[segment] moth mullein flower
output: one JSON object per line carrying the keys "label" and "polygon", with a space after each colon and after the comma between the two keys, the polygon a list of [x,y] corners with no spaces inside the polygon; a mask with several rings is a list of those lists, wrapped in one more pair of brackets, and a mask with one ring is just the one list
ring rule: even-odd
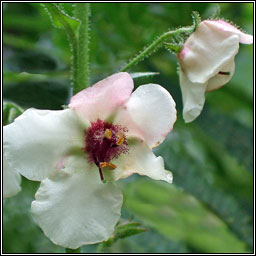
{"label": "moth mullein flower", "polygon": [[156,84],[142,85],[132,93],[134,85],[131,76],[127,73],[117,73],[80,92],[72,97],[68,109],[56,111],[28,109],[10,125],[4,127],[4,150],[10,166],[30,180],[42,181],[32,204],[32,212],[34,220],[54,243],[69,248],[74,248],[103,241],[110,237],[119,218],[122,204],[122,193],[113,181],[127,177],[134,173],[145,175],[157,180],[172,182],[172,173],[165,170],[162,157],[157,157],[152,153],[152,148],[160,144],[172,129],[176,118],[175,103],[167,90]]}
{"label": "moth mullein flower", "polygon": [[178,59],[180,67],[179,75],[183,101],[183,117],[186,122],[191,122],[200,115],[205,101],[205,93],[219,88],[229,82],[233,75],[235,70],[235,57],[239,49],[239,42],[245,44],[253,44],[253,36],[244,33],[234,26],[223,20],[205,20],[200,23],[195,31],[189,36],[180,52],[178,54]]}

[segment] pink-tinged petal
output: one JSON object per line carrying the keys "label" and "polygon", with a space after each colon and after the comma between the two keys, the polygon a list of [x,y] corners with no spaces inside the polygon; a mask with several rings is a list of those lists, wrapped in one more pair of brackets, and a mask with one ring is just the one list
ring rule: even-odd
{"label": "pink-tinged petal", "polygon": [[178,59],[182,60],[182,58],[183,60],[186,56],[190,51],[189,47],[186,45],[184,45],[184,46],[180,52],[178,54]]}
{"label": "pink-tinged petal", "polygon": [[175,103],[172,97],[168,91],[159,85],[155,84],[147,84],[138,87],[132,94],[130,98],[124,106],[125,110],[117,115],[116,122],[119,122],[128,128],[129,134],[141,138],[152,148],[158,146],[165,138],[172,129],[174,124],[176,120],[176,112]]}
{"label": "pink-tinged petal", "polygon": [[229,62],[224,66],[222,67],[220,72],[213,77],[208,80],[207,88],[206,92],[210,92],[210,91],[218,89],[228,83],[231,79],[234,73],[235,69],[235,63],[234,58],[231,58]]}
{"label": "pink-tinged petal", "polygon": [[83,142],[85,125],[80,123],[74,111],[70,109],[54,111],[44,110],[28,109],[12,123],[4,127],[3,131],[4,139],[3,146],[6,158],[12,169],[14,169],[30,180],[35,180],[39,181],[48,177],[57,169],[64,164],[66,155],[72,152],[81,151],[84,146]]}
{"label": "pink-tinged petal", "polygon": [[69,106],[72,109],[78,112],[78,113],[91,121],[95,121],[98,119],[104,120],[113,114],[117,108],[125,102],[130,96],[134,87],[132,78],[129,74],[125,72],[121,72],[110,76],[105,79],[100,81],[92,86],[78,93],[72,97]]}
{"label": "pink-tinged petal", "polygon": [[209,26],[211,26],[214,28],[221,30],[225,32],[230,32],[239,36],[239,42],[245,44],[252,44],[253,42],[253,36],[245,33],[238,29],[238,28],[223,20],[204,20],[203,22]]}
{"label": "pink-tinged petal", "polygon": [[35,221],[42,229],[47,237],[55,244],[65,247],[74,249],[84,245],[97,243],[107,240],[113,234],[115,226],[119,218],[122,204],[122,194],[119,188],[110,182],[105,184],[101,182],[98,171],[95,165],[91,166],[88,163],[82,156],[78,157],[70,157],[66,163],[66,167],[58,172],[51,178],[43,180],[36,194],[35,199],[32,203],[31,207],[32,215]]}
{"label": "pink-tinged petal", "polygon": [[203,108],[205,100],[205,94],[207,86],[207,82],[205,83],[192,83],[182,71],[180,71],[180,84],[182,93],[183,107],[183,117],[186,123],[192,122],[195,119],[199,116]]}
{"label": "pink-tinged petal", "polygon": [[179,59],[180,69],[185,73],[189,80],[193,83],[204,83],[216,75],[220,72],[222,67],[227,65],[231,59],[233,59],[237,53],[239,49],[239,36],[235,34],[226,33],[216,29],[216,28],[207,24],[208,23],[201,22],[198,27],[196,31],[189,37],[184,46],[188,49],[183,55],[182,59]]}

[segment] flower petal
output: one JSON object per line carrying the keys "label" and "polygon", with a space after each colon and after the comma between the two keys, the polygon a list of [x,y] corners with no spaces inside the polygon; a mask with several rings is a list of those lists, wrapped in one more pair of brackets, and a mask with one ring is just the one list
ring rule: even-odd
{"label": "flower petal", "polygon": [[253,42],[253,36],[245,33],[241,31],[241,30],[227,22],[223,20],[204,20],[206,21],[202,21],[209,26],[210,26],[217,30],[221,30],[225,32],[230,32],[233,34],[237,34],[239,37],[239,42],[245,44],[252,44]]}
{"label": "flower petal", "polygon": [[80,150],[83,146],[83,124],[79,123],[75,113],[69,109],[58,111],[28,109],[11,124],[4,127],[3,133],[4,135],[4,151],[9,164],[12,168],[16,170],[28,179],[39,181],[47,177],[56,169],[58,169],[60,162],[71,150],[78,149]]}
{"label": "flower petal", "polygon": [[192,83],[181,70],[180,72],[180,84],[182,93],[183,107],[183,117],[186,123],[191,122],[197,117],[199,116],[203,108],[205,100],[205,93],[207,86],[207,82],[205,83]]}
{"label": "flower petal", "polygon": [[174,124],[176,120],[176,105],[172,97],[168,91],[159,85],[155,84],[146,84],[138,87],[132,94],[132,95],[128,101],[124,106],[126,112],[121,112],[116,119],[116,122],[123,124],[128,128],[130,134],[136,135],[141,135],[137,137],[143,137],[148,144],[151,148],[158,146],[165,138],[172,129]]}
{"label": "flower petal", "polygon": [[104,176],[108,179],[118,180],[122,178],[125,178],[135,173],[137,173],[141,175],[145,175],[153,179],[158,180],[163,180],[169,183],[172,183],[172,172],[165,170],[163,158],[159,156],[157,158],[153,153],[151,148],[146,144],[135,138],[130,138],[128,141],[129,149],[129,153],[120,156],[114,163],[117,167],[117,168],[111,171],[105,171]]}
{"label": "flower petal", "polygon": [[3,198],[7,198],[16,195],[21,189],[20,185],[21,181],[21,177],[19,173],[18,173],[13,169],[12,169],[8,163],[8,162],[5,157],[5,155],[3,155]]}
{"label": "flower petal", "polygon": [[226,66],[230,61],[237,54],[239,47],[239,36],[236,34],[226,33],[213,27],[208,25],[207,23],[201,22],[198,27],[196,31],[189,37],[185,44],[183,50],[179,54],[179,61],[181,69],[187,76],[190,81],[194,83],[204,83],[214,76],[218,74],[222,67]]}
{"label": "flower petal", "polygon": [[125,72],[121,72],[108,77],[105,79],[82,91],[78,93],[72,97],[70,102],[69,107],[75,110],[83,116],[91,121],[96,121],[98,118],[103,120],[112,114],[116,110],[118,106],[122,105],[130,96],[133,89],[133,82],[132,78],[129,74]]}
{"label": "flower petal", "polygon": [[71,158],[66,168],[61,170],[52,179],[46,179],[42,181],[39,189],[36,194],[36,200],[32,202],[32,211],[33,217],[36,222],[43,230],[46,236],[50,238],[52,242],[63,247],[75,249],[83,245],[101,242],[107,239],[112,235],[115,226],[120,216],[122,201],[122,195],[119,189],[111,183],[101,183],[97,168],[90,169],[85,159]]}
{"label": "flower petal", "polygon": [[[231,58],[229,62],[224,66],[221,68],[221,72],[213,77],[209,79],[207,86],[207,92],[218,89],[219,88],[228,83],[231,79],[234,73],[235,69],[235,63],[234,58]],[[227,72],[230,74],[225,74],[223,73]]]}

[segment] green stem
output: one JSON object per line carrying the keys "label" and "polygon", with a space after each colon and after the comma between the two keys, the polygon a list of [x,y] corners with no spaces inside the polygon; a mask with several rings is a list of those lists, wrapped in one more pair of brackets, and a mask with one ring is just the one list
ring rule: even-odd
{"label": "green stem", "polygon": [[74,83],[73,92],[74,94],[88,87],[89,85],[89,75],[90,71],[89,66],[89,47],[90,37],[89,33],[90,27],[89,19],[90,13],[90,4],[88,3],[76,3],[75,5],[75,9],[74,14],[76,18],[80,20],[80,23],[78,31],[77,51],[76,56],[74,54],[73,65],[73,79]]}
{"label": "green stem", "polygon": [[69,254],[76,253],[81,253],[81,248],[80,247],[76,249],[74,249],[66,248],[65,251],[67,253],[71,253]]}
{"label": "green stem", "polygon": [[139,54],[130,61],[125,67],[120,70],[122,71],[126,71],[135,65],[146,57],[147,57],[154,52],[163,44],[166,39],[177,36],[179,34],[185,33],[189,33],[193,32],[194,28],[194,26],[191,26],[187,27],[181,28],[171,31],[169,31],[163,34],[155,40],[146,48]]}

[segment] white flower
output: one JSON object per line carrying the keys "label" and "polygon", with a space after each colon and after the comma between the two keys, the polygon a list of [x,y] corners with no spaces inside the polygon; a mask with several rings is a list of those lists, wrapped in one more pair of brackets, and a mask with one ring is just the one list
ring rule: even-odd
{"label": "white flower", "polygon": [[188,38],[178,56],[180,67],[180,83],[183,101],[183,117],[186,122],[190,122],[200,115],[205,101],[205,92],[217,89],[229,82],[234,73],[235,67],[234,59],[239,49],[239,42],[245,44],[253,44],[253,36],[244,33],[234,26],[222,20],[205,20],[199,24],[195,32]]}
{"label": "white flower", "polygon": [[42,181],[36,195],[36,200],[32,202],[32,212],[34,219],[48,237],[56,244],[70,248],[76,248],[86,244],[91,244],[103,241],[110,237],[119,218],[122,202],[122,194],[113,182],[102,183],[104,178],[109,181],[124,178],[134,173],[145,175],[157,180],[172,182],[172,174],[164,169],[163,158],[153,155],[152,148],[160,144],[171,130],[176,119],[175,103],[169,93],[161,86],[154,84],[141,85],[133,94],[133,81],[129,73],[117,73],[80,92],[71,98],[68,110],[54,111],[30,109],[26,111],[11,124],[4,128],[4,150],[10,166],[30,180]]}
{"label": "white flower", "polygon": [[3,198],[7,198],[16,195],[21,189],[20,185],[21,181],[21,178],[19,173],[10,167],[10,166],[4,154],[3,155],[3,181],[4,179],[3,186]]}

